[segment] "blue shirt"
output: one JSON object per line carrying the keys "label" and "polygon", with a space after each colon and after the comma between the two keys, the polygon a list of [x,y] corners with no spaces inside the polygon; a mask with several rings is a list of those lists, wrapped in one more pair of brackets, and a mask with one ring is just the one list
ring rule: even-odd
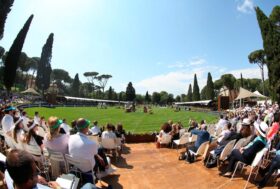
{"label": "blue shirt", "polygon": [[195,144],[196,149],[198,149],[201,144],[205,142],[210,140],[210,135],[208,131],[204,130],[199,130],[195,129],[191,131],[191,134],[194,134],[198,136],[196,141]]}

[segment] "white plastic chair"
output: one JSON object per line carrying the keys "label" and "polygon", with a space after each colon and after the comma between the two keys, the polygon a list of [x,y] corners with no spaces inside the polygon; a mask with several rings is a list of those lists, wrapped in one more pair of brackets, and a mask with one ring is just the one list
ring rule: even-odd
{"label": "white plastic chair", "polygon": [[244,146],[245,142],[246,142],[246,138],[242,138],[238,140],[234,146],[233,149],[239,149]]}
{"label": "white plastic chair", "polygon": [[180,137],[184,135],[186,131],[186,130],[187,129],[183,128],[179,130],[179,135]]}
{"label": "white plastic chair", "polygon": [[46,133],[44,129],[40,126],[37,127],[38,131],[38,135],[44,137],[45,137]]}
{"label": "white plastic chair", "polygon": [[[47,149],[47,150],[49,154],[49,159],[51,163],[52,178],[53,177],[55,178],[58,177],[63,173],[65,173],[69,172],[65,158],[63,154],[64,153],[54,151],[50,149]],[[65,171],[62,171],[61,168],[62,168],[61,165],[63,166]]]}
{"label": "white plastic chair", "polygon": [[167,134],[165,135],[164,135],[160,138],[159,142],[160,144],[160,148],[163,143],[163,145],[167,145],[171,143],[172,136],[168,134]]}
{"label": "white plastic chair", "polygon": [[227,143],[220,155],[218,159],[218,163],[217,161],[218,166],[220,165],[220,161],[223,161],[221,162],[225,161],[232,151],[235,143],[237,141],[235,140],[231,140],[231,141]]}
{"label": "white plastic chair", "polygon": [[77,173],[79,173],[80,177],[81,178],[82,178],[82,174],[83,172],[78,168],[81,167],[86,164],[88,164],[89,167],[91,167],[91,173],[93,181],[94,184],[95,178],[93,168],[91,163],[90,160],[80,158],[76,158],[72,157],[68,154],[65,154],[65,158],[67,166],[68,174],[71,171],[75,172],[77,177]]}
{"label": "white plastic chair", "polygon": [[177,147],[177,151],[178,151],[178,147],[181,145],[184,145],[188,143],[189,139],[189,133],[186,133],[180,137],[181,138],[177,140],[173,140],[172,147],[173,149],[173,145],[174,143]]}
{"label": "white plastic chair", "polygon": [[[116,139],[114,138],[101,138],[101,146],[105,149],[109,150],[113,150],[119,153],[120,156],[120,152],[121,146],[118,146],[116,142]],[[117,157],[116,155],[116,159],[117,161]]]}
{"label": "white plastic chair", "polygon": [[[249,181],[254,169],[257,167],[259,168],[259,167],[261,163],[261,161],[263,157],[268,150],[267,148],[263,148],[262,150],[257,153],[253,161],[250,166],[250,172],[245,186],[244,189],[247,187],[248,183],[248,181]],[[246,164],[246,163],[239,161],[238,161],[236,165],[235,169],[231,178],[232,181],[234,176],[236,172],[236,171],[240,164],[242,164],[242,167],[241,171],[242,171],[244,167]],[[256,174],[255,179],[258,173],[258,168],[257,171],[254,173]]]}
{"label": "white plastic chair", "polygon": [[197,157],[197,156],[202,155],[203,155],[207,145],[208,143],[209,145],[209,141],[205,141],[207,142],[202,143],[199,147],[197,151],[198,152],[194,152],[191,150],[189,150],[191,154],[192,154]]}

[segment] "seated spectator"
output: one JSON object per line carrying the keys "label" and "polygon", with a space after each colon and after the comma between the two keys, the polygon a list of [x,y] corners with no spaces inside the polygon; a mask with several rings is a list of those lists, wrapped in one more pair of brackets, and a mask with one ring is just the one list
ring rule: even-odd
{"label": "seated spectator", "polygon": [[64,121],[60,120],[56,117],[53,117],[53,116],[48,119],[49,130],[47,134],[45,135],[44,140],[43,142],[45,147],[50,149],[54,151],[60,152],[64,154],[68,154],[68,147],[69,135],[59,133],[60,127],[63,122]]}
{"label": "seated spectator", "polygon": [[279,131],[279,121],[280,121],[279,117],[279,113],[275,113],[273,117],[274,117],[273,120],[272,126],[269,128],[267,135],[267,139],[269,142],[272,141],[272,140],[277,132]]}
{"label": "seated spectator", "polygon": [[45,119],[45,117],[41,117],[40,120],[40,125],[38,126],[41,126],[44,130],[45,131],[49,130],[47,129],[47,125]]}
{"label": "seated spectator", "polygon": [[28,119],[27,114],[24,110],[22,113],[22,116],[24,128],[25,131],[28,132],[28,128],[27,125],[29,121],[29,117]]}
{"label": "seated spectator", "polygon": [[[57,188],[59,187],[58,183],[51,181],[53,182],[48,182],[42,177],[38,175],[38,173],[35,162],[32,156],[32,155],[27,152],[22,150],[15,149],[10,152],[9,152],[7,156],[6,163],[7,170],[5,173],[5,178],[7,185],[9,189],[15,188],[16,189],[27,189],[40,188],[40,184],[39,183],[43,184],[48,185],[52,188]],[[44,186],[44,187],[49,188],[49,187]]]}
{"label": "seated spectator", "polygon": [[93,126],[90,130],[91,134],[95,136],[97,135],[101,136],[101,131],[98,125],[98,121],[95,120],[93,123]]}
{"label": "seated spectator", "polygon": [[33,119],[35,123],[39,125],[40,123],[40,119],[39,112],[36,111],[34,115],[34,119]]}
{"label": "seated spectator", "polygon": [[[202,124],[199,129],[194,129],[191,131],[191,135],[197,135],[197,140],[196,140],[194,145],[189,147],[187,145],[186,149],[186,153],[188,157],[191,157],[191,155],[189,151],[190,150],[194,152],[198,152],[197,151],[201,144],[207,141],[210,141],[210,135],[208,131],[207,130],[207,126],[204,124]],[[193,161],[192,159],[191,161]]]}
{"label": "seated spectator", "polygon": [[102,151],[102,149],[99,150],[97,144],[93,141],[89,139],[88,140],[87,133],[88,135],[90,121],[86,120],[83,118],[79,118],[77,121],[77,127],[78,131],[76,135],[71,135],[69,139],[69,153],[72,157],[76,158],[87,159],[90,161],[91,165],[84,164],[79,167],[78,167],[81,171],[85,173],[90,171],[94,168],[96,171],[98,167],[101,170],[107,168],[108,168],[108,163],[105,155]]}
{"label": "seated spectator", "polygon": [[268,128],[267,123],[266,125],[263,121],[260,125],[255,125],[255,130],[257,137],[250,143],[246,146],[239,149],[234,149],[231,153],[229,157],[229,163],[226,169],[226,172],[224,173],[219,173],[223,176],[227,177],[231,177],[232,173],[234,169],[235,164],[239,161],[243,162],[247,164],[251,164],[255,157],[258,152],[263,149],[266,145],[266,132]]}
{"label": "seated spectator", "polygon": [[216,126],[216,130],[223,129],[224,127],[228,122],[226,119],[226,117],[222,115],[220,115],[220,119]]}
{"label": "seated spectator", "polygon": [[178,140],[180,137],[179,128],[178,127],[178,123],[174,123],[173,125],[172,123],[172,129],[170,133],[170,134],[172,137],[172,142],[174,140]]}
{"label": "seated spectator", "polygon": [[76,128],[77,121],[76,120],[72,120],[71,123],[72,130],[71,128],[70,132],[71,136],[72,134],[76,134],[78,131],[77,126]]}
{"label": "seated spectator", "polygon": [[125,129],[124,131],[122,123],[118,123],[117,126],[117,130],[115,132],[117,138],[121,138],[121,141],[123,145],[125,142]]}
{"label": "seated spectator", "polygon": [[273,173],[279,169],[280,169],[280,141],[277,145],[276,150],[276,156],[275,156],[267,167],[263,169],[264,168],[260,168],[259,171],[260,175],[264,178],[258,182],[258,188],[263,188],[271,177]]}
{"label": "seated spectator", "polygon": [[[213,156],[209,154],[210,156],[210,160],[206,166],[206,167],[211,168],[216,166],[217,164],[217,159],[220,155],[227,144],[232,140],[236,140],[235,144],[236,143],[242,138],[245,138],[250,136],[251,135],[251,131],[250,126],[247,122],[243,122],[242,125],[240,132],[240,133],[235,132],[231,127],[231,129],[229,135],[223,138],[218,144],[212,143],[210,144],[209,149],[209,153],[212,149],[214,152]],[[207,152],[206,156],[208,156],[208,154]],[[207,160],[208,160],[208,158],[204,159]]]}
{"label": "seated spectator", "polygon": [[17,149],[24,149],[23,143],[25,142],[25,133],[23,129],[24,125],[23,127],[23,119],[18,117],[16,117],[14,118],[15,126],[13,130],[13,138],[15,142],[15,145]]}
{"label": "seated spectator", "polygon": [[198,126],[198,125],[195,120],[190,120],[189,124],[190,122],[190,125],[187,132],[191,132],[192,130],[197,128]]}
{"label": "seated spectator", "polygon": [[[34,160],[32,155],[25,151],[15,149],[10,152],[9,152],[7,156],[6,163],[7,171],[5,172],[6,188],[13,189],[26,189],[43,188],[47,189],[48,188],[58,189],[61,188],[57,182],[53,181],[51,181],[47,182],[44,178],[39,175],[37,170],[35,161]],[[95,185],[88,183],[81,187],[81,189],[98,189]],[[110,189],[113,188],[109,185],[106,189]]]}
{"label": "seated spectator", "polygon": [[61,131],[62,129],[65,131],[60,133],[62,134],[66,134],[70,135],[70,130],[71,130],[70,126],[66,123],[66,119],[61,120],[63,121],[61,125],[60,124]]}
{"label": "seated spectator", "polygon": [[14,126],[14,122],[13,115],[16,109],[15,108],[11,106],[8,106],[4,108],[4,112],[5,114],[2,119],[1,122],[4,136],[5,140],[5,141],[10,148],[15,148],[15,147],[12,141],[12,131]]}
{"label": "seated spectator", "polygon": [[45,139],[37,134],[38,127],[38,123],[35,123],[32,119],[30,122],[29,120],[28,126],[29,130],[26,137],[26,143],[29,145],[35,146],[38,145],[41,149],[42,153],[43,151],[43,139]]}
{"label": "seated spectator", "polygon": [[231,128],[231,124],[229,121],[222,131],[218,137],[217,142],[219,143],[232,132],[230,130]]}
{"label": "seated spectator", "polygon": [[116,139],[116,135],[113,131],[114,125],[113,125],[109,123],[108,123],[106,127],[107,129],[107,130],[102,132],[101,139],[106,138],[111,138]]}
{"label": "seated spectator", "polygon": [[158,136],[157,142],[161,142],[163,138],[167,135],[170,135],[170,130],[171,132],[172,128],[170,125],[171,124],[165,123],[161,126],[161,130]]}

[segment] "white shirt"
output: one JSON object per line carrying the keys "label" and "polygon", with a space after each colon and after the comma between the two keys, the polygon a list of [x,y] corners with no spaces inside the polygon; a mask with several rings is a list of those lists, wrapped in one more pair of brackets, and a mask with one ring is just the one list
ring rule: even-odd
{"label": "white shirt", "polygon": [[22,122],[24,126],[24,130],[27,131],[29,130],[27,125],[29,121],[29,118],[25,117],[27,116],[22,116],[23,122]]}
{"label": "white shirt", "polygon": [[95,161],[94,157],[97,153],[98,152],[98,148],[97,144],[93,141],[87,138],[87,136],[82,133],[78,132],[77,134],[73,135],[70,136],[68,145],[69,153],[72,157],[77,158],[86,159],[90,160],[91,164],[91,166],[89,165],[82,165],[78,168],[82,171],[85,172],[91,171],[95,165]]}
{"label": "white shirt", "polygon": [[62,134],[57,137],[51,140],[48,140],[46,135],[44,138],[43,143],[45,147],[50,149],[54,151],[60,152],[64,154],[68,154],[68,149],[69,135],[65,134]]}
{"label": "white shirt", "polygon": [[5,116],[3,118],[1,124],[2,122],[2,126],[4,133],[6,133],[12,130],[14,125],[13,117],[11,115],[7,114],[5,114]]}
{"label": "white shirt", "polygon": [[66,134],[70,134],[70,132],[71,128],[65,123],[62,123],[60,126],[60,128],[63,128]]}
{"label": "white shirt", "polygon": [[114,132],[110,131],[105,131],[103,132],[102,133],[101,139],[102,138],[116,138],[116,136]]}
{"label": "white shirt", "polygon": [[90,129],[91,133],[95,135],[99,133],[101,133],[100,128],[96,125],[94,126]]}
{"label": "white shirt", "polygon": [[40,122],[40,117],[38,116],[34,116],[34,122],[38,124],[39,126]]}
{"label": "white shirt", "polygon": [[228,121],[224,119],[220,119],[216,126],[216,130],[220,129],[220,128],[224,129],[224,127],[228,122]]}
{"label": "white shirt", "polygon": [[220,135],[220,137],[216,140],[219,142],[221,142],[223,139],[224,138],[228,136],[231,132],[230,130],[223,130]]}
{"label": "white shirt", "polygon": [[15,143],[14,145],[13,138],[11,137],[12,135],[12,131],[14,127],[14,123],[13,118],[11,115],[7,114],[6,113],[1,122],[2,124],[2,128],[4,132],[5,141],[9,147],[13,149],[15,148]]}
{"label": "white shirt", "polygon": [[24,139],[25,135],[24,131],[25,130],[22,129],[18,130],[16,134],[17,139],[17,143],[15,140],[14,143],[15,141],[15,145],[17,149],[21,149],[24,150],[24,145],[22,141]]}

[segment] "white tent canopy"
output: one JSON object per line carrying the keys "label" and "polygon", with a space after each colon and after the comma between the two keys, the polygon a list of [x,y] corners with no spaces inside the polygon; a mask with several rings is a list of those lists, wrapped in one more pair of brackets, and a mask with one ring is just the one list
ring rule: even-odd
{"label": "white tent canopy", "polygon": [[240,86],[239,94],[235,100],[238,100],[246,98],[255,97],[259,97],[260,99],[261,96],[252,92],[249,91],[241,87]]}
{"label": "white tent canopy", "polygon": [[261,98],[269,98],[266,96],[262,95],[259,91],[255,91],[254,94],[256,94]]}
{"label": "white tent canopy", "polygon": [[241,87],[240,87],[238,96],[237,96],[235,100],[238,100],[246,98],[255,97],[260,98],[264,98],[262,97],[263,95],[261,96],[257,94],[253,93],[250,91],[248,91],[248,90]]}

